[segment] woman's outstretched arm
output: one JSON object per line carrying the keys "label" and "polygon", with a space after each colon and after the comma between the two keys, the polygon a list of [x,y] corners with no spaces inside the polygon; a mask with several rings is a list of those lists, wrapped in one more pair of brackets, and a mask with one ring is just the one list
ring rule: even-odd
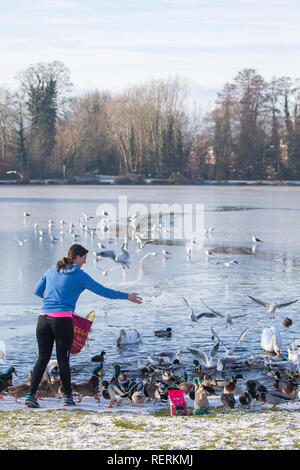
{"label": "woman's outstretched arm", "polygon": [[135,293],[130,293],[130,294],[123,292],[107,288],[93,279],[87,273],[83,273],[84,283],[84,288],[89,290],[99,295],[107,298],[116,299],[125,299],[130,301],[134,303],[141,303],[142,299]]}

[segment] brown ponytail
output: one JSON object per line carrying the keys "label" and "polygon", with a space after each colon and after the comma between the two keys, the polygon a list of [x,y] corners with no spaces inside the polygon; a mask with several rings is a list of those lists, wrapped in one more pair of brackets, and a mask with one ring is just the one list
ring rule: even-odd
{"label": "brown ponytail", "polygon": [[69,248],[67,257],[63,257],[61,260],[57,262],[57,272],[58,272],[63,268],[71,268],[73,263],[73,262],[78,255],[82,257],[88,253],[88,250],[78,244],[74,244]]}

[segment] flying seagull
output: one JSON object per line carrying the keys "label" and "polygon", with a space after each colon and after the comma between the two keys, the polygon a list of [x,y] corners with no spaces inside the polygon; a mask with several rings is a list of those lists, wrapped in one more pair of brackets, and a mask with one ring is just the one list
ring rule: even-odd
{"label": "flying seagull", "polygon": [[274,319],[275,317],[275,313],[276,309],[279,309],[290,305],[298,301],[298,300],[299,299],[280,304],[275,302],[273,303],[268,303],[264,301],[257,299],[249,295],[248,296],[249,298],[260,305],[263,306],[268,309],[268,312],[270,316],[270,319]]}
{"label": "flying seagull", "polygon": [[215,366],[215,362],[214,357],[218,351],[220,342],[218,341],[210,350],[209,355],[206,354],[203,350],[199,349],[189,348],[188,346],[188,350],[196,357],[199,358],[204,362],[205,366],[209,368]]}
{"label": "flying seagull", "polygon": [[226,353],[224,354],[226,355],[221,358],[217,360],[218,364],[217,366],[217,370],[222,371],[229,365],[230,367],[237,359],[238,361],[238,356],[234,355],[234,351],[237,345],[244,339],[248,332],[248,328],[245,329],[240,335],[236,341],[230,349],[226,347],[224,343],[218,336],[215,332],[211,326],[211,329],[213,336],[217,338],[217,340],[224,346]]}
{"label": "flying seagull", "polygon": [[105,250],[97,253],[98,256],[111,258],[114,262],[121,264],[124,269],[125,269],[125,265],[128,269],[129,268],[130,262],[129,258],[130,258],[129,252],[125,249],[126,243],[124,242],[121,248],[122,254],[118,257],[113,250]]}
{"label": "flying seagull", "polygon": [[199,319],[203,317],[210,318],[214,318],[219,315],[212,312],[202,312],[198,314],[195,314],[194,311],[189,302],[184,296],[183,298],[186,304],[191,311],[190,319],[191,321],[191,325],[193,325],[193,323],[198,322]]}
{"label": "flying seagull", "polygon": [[233,324],[232,320],[236,318],[238,318],[246,316],[246,314],[236,315],[232,316],[228,313],[224,314],[216,311],[211,308],[201,299],[202,303],[216,316],[220,317],[224,319],[225,319],[226,324],[226,328],[227,328],[227,324],[231,325]]}
{"label": "flying seagull", "polygon": [[19,238],[14,237],[14,239],[18,242],[19,246],[23,246],[24,243],[28,241],[28,239],[22,240],[24,241],[17,239]]}

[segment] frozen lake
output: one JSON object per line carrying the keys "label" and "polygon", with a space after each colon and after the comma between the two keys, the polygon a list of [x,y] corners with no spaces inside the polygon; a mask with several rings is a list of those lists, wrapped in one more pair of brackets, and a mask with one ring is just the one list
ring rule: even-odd
{"label": "frozen lake", "polygon": [[[74,239],[69,230],[69,223],[75,224],[74,230],[81,237],[76,240],[89,250],[88,261],[84,268],[94,279],[108,287],[129,292],[138,292],[145,301],[143,305],[134,305],[126,301],[106,299],[86,291],[80,296],[76,312],[83,315],[95,308],[96,317],[89,345],[77,356],[72,356],[71,365],[82,366],[81,376],[88,377],[92,368],[91,357],[102,350],[106,351],[106,372],[108,376],[112,373],[111,363],[135,365],[154,352],[182,349],[181,361],[190,369],[194,358],[186,347],[197,344],[207,350],[211,347],[211,325],[228,346],[235,341],[243,329],[249,327],[249,333],[236,351],[246,358],[251,354],[261,354],[260,337],[263,327],[270,324],[266,310],[250,300],[248,295],[268,301],[287,301],[299,298],[300,247],[299,243],[300,215],[300,187],[159,186],[12,186],[0,188],[0,243],[2,247],[0,281],[0,339],[6,343],[7,364],[0,364],[1,370],[13,364],[19,373],[18,382],[25,378],[35,362],[36,354],[35,326],[40,309],[40,299],[33,294],[35,284],[48,267],[66,254]],[[99,205],[105,203],[117,208],[120,196],[127,196],[128,206],[139,203],[148,207],[152,204],[191,204],[194,210],[196,204],[204,204],[204,227],[214,227],[213,233],[199,234],[200,247],[195,246],[189,258],[186,253],[185,240],[174,240],[171,233],[163,232],[161,237],[156,232],[156,242],[138,250],[136,241],[129,238],[128,246],[133,266],[124,272],[109,259],[95,260],[93,253],[100,241],[109,248],[119,251],[114,242],[109,244],[109,233],[96,232],[94,237],[80,227],[78,222],[83,213],[92,217],[86,224],[91,228],[96,228],[102,217],[96,213]],[[299,339],[299,317],[300,301],[289,307],[276,312],[275,324],[282,333],[284,358],[292,338]],[[248,315],[235,321],[232,329],[226,328],[223,319],[204,319],[193,327],[190,326],[189,311],[183,300],[184,295],[194,307],[205,311],[200,298],[217,311]],[[115,345],[118,332],[121,327],[141,329],[143,333],[143,341],[137,346],[121,350]],[[167,339],[154,337],[154,330],[167,327],[173,328],[172,337]],[[253,253],[251,237],[253,233],[263,241]],[[292,319],[293,325],[287,329],[281,323],[286,316]],[[138,262],[144,254],[154,251],[158,256],[149,256],[142,262]],[[161,248],[170,251],[171,255],[165,260],[161,255]],[[240,264],[224,265],[215,262],[237,260]],[[213,257],[206,259],[205,249],[213,250]],[[55,221],[51,231],[47,228],[49,220]],[[15,238],[26,241],[20,247]],[[50,235],[60,239],[55,242],[51,241]],[[59,222],[62,218],[67,223],[62,227]],[[45,236],[39,237],[39,230],[44,230]],[[120,247],[122,239],[115,239]],[[34,231],[35,222],[40,226]],[[59,238],[61,230],[66,232]],[[24,212],[31,215],[24,218]],[[109,271],[105,277],[102,271]]]}

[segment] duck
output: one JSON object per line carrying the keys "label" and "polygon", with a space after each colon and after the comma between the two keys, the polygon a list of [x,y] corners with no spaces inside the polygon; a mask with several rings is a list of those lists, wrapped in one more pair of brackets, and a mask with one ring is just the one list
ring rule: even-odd
{"label": "duck", "polygon": [[272,326],[273,327],[265,328],[263,329],[261,337],[261,343],[260,343],[263,350],[272,353],[276,353],[276,354],[279,359],[280,355],[280,351],[282,344],[281,336],[280,333],[276,327]]}
{"label": "duck", "polygon": [[207,397],[207,393],[205,389],[200,382],[200,378],[195,378],[194,377],[193,382],[195,388],[194,405],[194,413],[197,414],[203,414],[208,412],[209,406],[209,402]]}
{"label": "duck", "polygon": [[176,380],[175,375],[174,377],[173,371],[168,371],[164,370],[163,372],[162,370],[162,377],[165,382],[167,382],[168,385],[172,385],[175,384]]}
{"label": "duck", "polygon": [[219,379],[212,377],[207,376],[209,375],[205,375],[203,378],[202,385],[213,388],[214,391],[219,390],[217,391],[223,390],[224,387],[226,382],[224,379]]}
{"label": "duck", "polygon": [[242,406],[247,408],[250,409],[250,405],[252,401],[252,397],[249,392],[246,391],[239,396],[239,401]]}
{"label": "duck", "polygon": [[150,383],[148,379],[144,379],[143,381],[144,385],[145,395],[147,394],[148,398],[148,401],[154,400],[154,406],[156,403],[158,399],[159,401],[161,394],[159,383],[158,385],[155,381],[155,380],[154,376],[151,376],[150,381]]}
{"label": "duck", "polygon": [[178,388],[184,391],[186,395],[190,395],[189,394],[194,387],[194,383],[190,382],[187,381],[188,377],[186,372],[183,372],[182,377],[183,381],[178,384]]}
{"label": "duck", "polygon": [[154,331],[155,336],[160,337],[171,337],[172,333],[172,328],[168,327],[169,328]]}
{"label": "duck", "polygon": [[[49,395],[53,396],[53,392],[51,386],[50,376],[48,372],[46,370],[43,375],[37,390],[36,395],[39,398],[48,397]],[[31,375],[32,374],[28,375],[31,376]]]}
{"label": "duck", "polygon": [[236,401],[233,393],[223,393],[221,396],[221,401],[225,407],[229,407],[229,408],[233,409],[236,403]]}
{"label": "duck", "polygon": [[145,393],[143,381],[142,381],[137,384],[134,383],[133,385],[127,394],[128,394],[128,396],[131,401],[131,406],[135,406],[137,404],[141,404],[142,408],[146,397]]}
{"label": "duck", "polygon": [[284,327],[288,327],[292,325],[293,324],[292,320],[288,317],[286,317],[283,321],[283,325]]}
{"label": "duck", "polygon": [[296,396],[297,386],[298,385],[293,382],[293,376],[291,373],[288,377],[287,381],[282,385],[282,389],[281,391],[290,398],[294,402]]}
{"label": "duck", "polygon": [[78,394],[78,403],[82,402],[81,401],[84,396],[94,397],[97,402],[100,403],[100,399],[98,393],[99,382],[101,375],[101,367],[97,366],[99,367],[94,368],[92,372],[92,374],[90,378],[79,383],[73,383],[71,384],[72,390],[73,392]]}
{"label": "duck", "polygon": [[142,340],[142,332],[138,330],[134,329],[128,329],[122,328],[119,332],[116,342],[118,347],[131,344],[136,344],[141,342]]}
{"label": "duck", "polygon": [[279,371],[277,371],[273,373],[273,377],[274,379],[273,383],[274,387],[277,391],[282,392],[282,388],[285,382],[282,379],[281,375]]}
{"label": "duck", "polygon": [[110,400],[111,402],[111,396],[108,388],[109,386],[109,385],[108,381],[102,381],[101,384],[102,388],[101,389],[101,396],[106,400]]}
{"label": "duck", "polygon": [[246,382],[246,390],[250,395],[252,399],[256,401],[257,393],[258,393],[257,391],[258,387],[261,387],[262,385],[260,382],[254,379],[251,379]]}
{"label": "duck", "polygon": [[24,384],[14,385],[16,386],[11,386],[6,390],[6,394],[9,396],[11,396],[15,397],[15,402],[18,402],[18,398],[22,397],[26,397],[26,396],[30,391],[30,384],[26,383],[22,383]]}
{"label": "duck", "polygon": [[16,371],[14,367],[10,367],[5,373],[0,374],[0,380],[1,380],[9,381],[11,384],[12,380],[12,374],[17,375]]}
{"label": "duck", "polygon": [[50,376],[50,389],[52,393],[50,394],[53,396],[57,396],[55,395],[59,394],[59,401],[61,397],[60,389],[61,391],[61,382],[60,378],[56,378],[52,376]]}
{"label": "duck", "polygon": [[236,387],[237,379],[243,378],[244,377],[240,374],[239,374],[234,377],[232,375],[230,379],[224,384],[223,393],[225,394],[229,393],[233,393],[233,395],[236,391]]}
{"label": "duck", "polygon": [[289,400],[291,400],[291,398],[284,394],[278,391],[269,391],[263,386],[259,386],[258,389],[257,400],[263,402],[262,404],[266,403],[271,404],[272,404],[272,408],[274,408],[279,404],[285,403]]}
{"label": "duck", "polygon": [[127,398],[125,390],[122,387],[118,379],[119,376],[121,371],[120,372],[120,367],[119,365],[115,365],[115,370],[114,375],[111,379],[109,383],[104,385],[104,382],[102,382],[102,385],[105,386],[109,392],[110,400],[108,407],[111,408],[115,402],[117,402],[117,406],[120,406],[122,399]]}
{"label": "duck", "polygon": [[8,387],[11,386],[11,382],[7,380],[0,379],[0,399],[3,399],[2,392],[7,390]]}

